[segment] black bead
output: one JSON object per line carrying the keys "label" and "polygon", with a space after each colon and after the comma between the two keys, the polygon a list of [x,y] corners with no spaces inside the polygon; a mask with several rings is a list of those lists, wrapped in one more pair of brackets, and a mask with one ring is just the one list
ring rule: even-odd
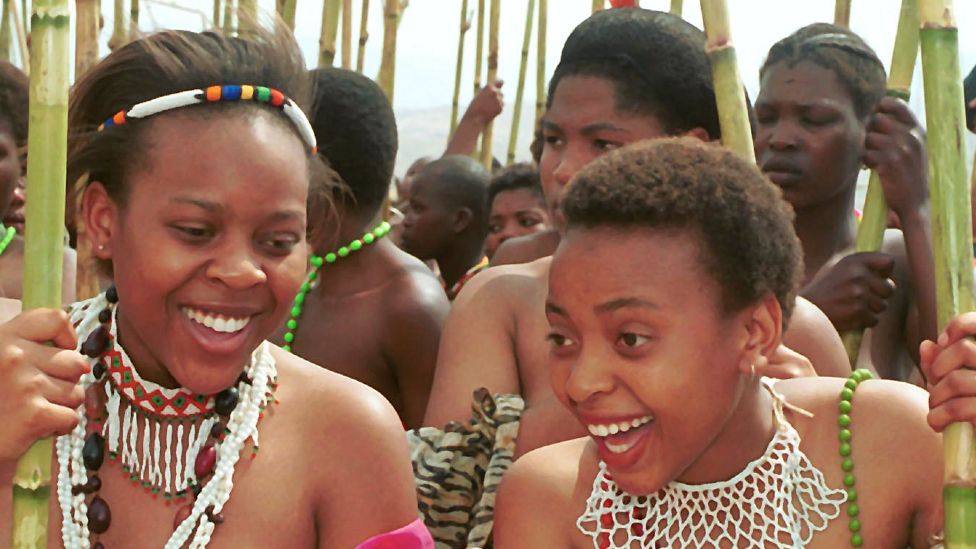
{"label": "black bead", "polygon": [[104,549],[104,545],[100,542],[96,542],[92,547],[92,549]]}
{"label": "black bead", "polygon": [[100,323],[105,324],[110,323],[112,316],[112,311],[110,308],[106,308],[99,312],[98,319]]}
{"label": "black bead", "polygon": [[89,531],[95,534],[101,534],[108,530],[111,523],[111,513],[106,501],[96,495],[89,505],[87,513]]}
{"label": "black bead", "polygon": [[239,394],[236,388],[231,387],[217,394],[215,401],[215,409],[218,414],[222,416],[229,416],[231,413],[237,405],[239,400]]}
{"label": "black bead", "polygon": [[87,494],[92,494],[98,492],[101,488],[101,483],[100,478],[96,475],[92,475],[88,480],[84,488],[84,492]]}
{"label": "black bead", "polygon": [[225,427],[223,423],[217,421],[212,427],[210,431],[210,437],[217,439],[224,433]]}
{"label": "black bead", "polygon": [[108,329],[104,326],[100,326],[91,332],[81,347],[81,353],[91,358],[96,358],[100,356],[108,349],[110,341]]}
{"label": "black bead", "polygon": [[85,466],[89,471],[94,471],[100,468],[104,459],[104,439],[100,433],[94,432],[89,435],[82,450],[82,455]]}
{"label": "black bead", "polygon": [[94,365],[92,369],[92,373],[96,381],[101,379],[105,372],[107,368],[103,361],[99,361]]}
{"label": "black bead", "polygon": [[118,295],[116,287],[113,285],[106,290],[105,295],[106,299],[110,304],[114,304],[118,302]]}

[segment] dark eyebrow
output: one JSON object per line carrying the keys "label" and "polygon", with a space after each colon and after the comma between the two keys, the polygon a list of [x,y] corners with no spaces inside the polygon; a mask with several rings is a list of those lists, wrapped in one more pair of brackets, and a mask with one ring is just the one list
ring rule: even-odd
{"label": "dark eyebrow", "polygon": [[562,130],[560,126],[550,121],[543,119],[541,122],[542,129],[546,129],[552,131],[561,132]]}
{"label": "dark eyebrow", "polygon": [[223,207],[216,203],[200,199],[189,197],[174,197],[169,201],[173,203],[192,205],[212,213],[219,213]]}
{"label": "dark eyebrow", "polygon": [[270,222],[288,221],[297,219],[298,220],[304,219],[306,215],[306,211],[294,210],[282,210],[270,214],[268,218]]}
{"label": "dark eyebrow", "polygon": [[599,314],[604,314],[616,311],[623,308],[633,307],[655,309],[660,309],[657,305],[648,301],[638,298],[623,298],[614,300],[595,306],[594,311]]}
{"label": "dark eyebrow", "polygon": [[554,314],[565,317],[569,317],[565,310],[551,302],[547,301],[545,306],[546,314]]}
{"label": "dark eyebrow", "polygon": [[629,131],[625,129],[608,122],[602,122],[589,125],[582,128],[581,133],[585,135],[591,135],[598,132],[603,131],[622,133],[629,133]]}

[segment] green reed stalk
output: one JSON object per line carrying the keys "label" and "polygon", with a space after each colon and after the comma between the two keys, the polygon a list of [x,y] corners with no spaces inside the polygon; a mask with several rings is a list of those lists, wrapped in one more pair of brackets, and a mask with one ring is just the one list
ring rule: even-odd
{"label": "green reed stalk", "polygon": [[539,10],[537,40],[537,65],[535,122],[538,122],[542,117],[544,112],[546,100],[546,75],[545,71],[546,63],[545,57],[546,53],[547,27],[547,0],[539,0]]}
{"label": "green reed stalk", "polygon": [[397,34],[402,6],[399,0],[386,0],[384,8],[384,39],[381,64],[379,73],[378,82],[392,105],[393,101],[395,86],[396,44]]}
{"label": "green reed stalk", "polygon": [[[902,0],[901,9],[887,85],[888,95],[899,97],[907,101],[909,97],[919,44],[919,27],[918,0]],[[887,206],[878,174],[872,170],[863,210],[863,216],[858,228],[855,244],[855,252],[871,252],[880,250],[887,221]],[[842,337],[852,368],[856,368],[863,334],[863,329],[844,333]]]}
{"label": "green reed stalk", "polygon": [[363,0],[362,6],[358,44],[356,71],[359,73],[363,73],[364,67],[365,51],[365,47],[368,40],[368,30],[369,0]]}
{"label": "green reed stalk", "polygon": [[351,69],[352,33],[352,0],[343,0],[341,17],[342,19],[342,44],[341,65],[343,69]]}
{"label": "green reed stalk", "polygon": [[[28,156],[28,184],[32,194],[26,208],[23,304],[25,309],[44,307],[59,308],[61,304],[62,262],[64,225],[70,40],[70,22],[68,0],[34,0],[32,19],[32,77],[30,82]],[[51,487],[52,439],[45,439],[34,444],[18,462],[13,487],[13,544],[14,549],[47,547],[48,503]]]}
{"label": "green reed stalk", "polygon": [[835,7],[834,24],[847,28],[850,24],[851,0],[836,0]]}
{"label": "green reed stalk", "polygon": [[[501,0],[491,0],[490,14],[489,19],[489,41],[488,64],[486,81],[486,85],[490,85],[497,79],[498,57],[498,38]],[[481,161],[490,173],[492,170],[492,149],[493,129],[494,125],[493,121],[489,121],[485,127],[482,136]]]}
{"label": "green reed stalk", "polygon": [[670,13],[677,16],[681,17],[683,14],[683,0],[671,0],[671,4]]}
{"label": "green reed stalk", "polygon": [[339,19],[342,6],[342,0],[325,0],[323,7],[322,24],[319,44],[320,48],[318,67],[328,67],[333,65],[336,52],[336,39],[338,31]]}
{"label": "green reed stalk", "polygon": [[525,26],[521,56],[521,62],[514,106],[512,117],[512,123],[508,149],[507,154],[507,164],[511,165],[514,161],[518,137],[518,133],[522,110],[522,105],[530,42],[531,42],[533,17],[535,9],[535,0],[529,0],[527,9]]}
{"label": "green reed stalk", "polygon": [[739,74],[735,49],[732,42],[727,5],[725,0],[701,0],[701,8],[707,40],[706,50],[711,62],[723,145],[753,162],[755,159],[752,136],[744,90]]}
{"label": "green reed stalk", "polygon": [[459,106],[459,101],[463,64],[464,42],[465,34],[469,30],[471,23],[467,13],[468,0],[462,0],[460,16],[455,80],[455,84],[452,102],[452,107],[449,136],[453,136],[457,125]]}

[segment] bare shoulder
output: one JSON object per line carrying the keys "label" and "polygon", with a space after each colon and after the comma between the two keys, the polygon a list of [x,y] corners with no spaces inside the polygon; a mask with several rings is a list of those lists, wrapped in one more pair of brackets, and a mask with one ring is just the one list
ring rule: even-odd
{"label": "bare shoulder", "polygon": [[507,297],[516,298],[543,290],[547,287],[549,267],[551,263],[551,257],[544,257],[528,263],[494,266],[487,269],[474,278],[464,286],[454,303],[454,308],[463,307],[466,302],[475,301],[493,301]]}
{"label": "bare shoulder", "polygon": [[518,459],[507,473],[500,487],[496,506],[495,533],[496,547],[570,547],[577,501],[589,493],[594,473],[587,455],[588,436],[547,446],[531,451]]}
{"label": "bare shoulder", "polygon": [[819,376],[839,376],[846,377],[851,371],[842,340],[827,316],[814,304],[798,295],[788,330],[784,333],[783,342],[786,346],[807,357],[811,362]]}
{"label": "bare shoulder", "polygon": [[503,265],[528,263],[553,254],[558,246],[560,239],[558,232],[554,230],[549,230],[543,232],[526,235],[509,239],[501,244],[492,259],[492,265]]}
{"label": "bare shoulder", "polygon": [[[340,447],[352,454],[375,445],[385,445],[392,434],[402,439],[402,429],[397,414],[387,400],[379,393],[365,384],[313,364],[293,354],[286,352],[275,346],[272,351],[277,363],[279,378],[279,398],[288,402],[292,411],[299,410],[308,420],[309,432],[303,434],[309,437],[344,441],[340,445],[330,444],[329,447]],[[287,394],[281,395],[282,389],[287,390]]]}
{"label": "bare shoulder", "polygon": [[434,313],[442,320],[449,310],[450,304],[438,278],[421,261],[395,248],[391,257],[396,273],[391,279],[383,294],[387,312],[398,317],[412,317],[417,314]]}

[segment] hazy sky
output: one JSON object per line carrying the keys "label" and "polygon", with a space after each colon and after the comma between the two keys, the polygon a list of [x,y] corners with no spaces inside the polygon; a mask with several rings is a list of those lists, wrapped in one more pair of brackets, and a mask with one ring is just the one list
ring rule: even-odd
{"label": "hazy sky", "polygon": [[[399,29],[394,107],[400,121],[402,142],[398,174],[418,155],[439,153],[446,139],[454,85],[461,0],[410,0]],[[758,69],[770,45],[807,23],[832,20],[834,0],[730,0],[733,40],[737,49],[742,78],[754,98],[758,90]],[[873,47],[887,66],[890,60],[901,0],[853,0],[851,27]],[[514,102],[528,0],[501,0],[499,75],[505,80],[506,110],[510,111]],[[141,28],[145,31],[162,28],[201,29],[210,22],[213,0],[141,0]],[[546,78],[557,64],[562,44],[572,29],[590,13],[591,0],[549,0]],[[323,0],[297,0],[298,20],[296,35],[311,66],[316,62]],[[976,63],[976,0],[954,0],[960,28],[960,52],[963,75]],[[534,35],[530,50],[518,157],[526,158],[535,99],[536,45]],[[370,0],[369,39],[366,48],[365,74],[375,76],[378,70],[382,44],[382,0]],[[466,35],[461,94],[462,110],[473,94],[475,25]],[[510,112],[505,113],[496,131],[495,149],[503,154],[508,142]],[[699,2],[685,0],[685,18],[701,28]],[[106,23],[102,38],[106,42],[112,27],[112,0],[102,0]],[[353,49],[357,41],[362,0],[353,0]],[[642,8],[668,9],[671,0],[641,0]],[[262,9],[274,11],[274,0],[260,0]],[[920,77],[915,79],[916,99],[921,97]],[[468,0],[469,11],[473,14],[479,0]],[[911,103],[921,112],[919,98]]]}

